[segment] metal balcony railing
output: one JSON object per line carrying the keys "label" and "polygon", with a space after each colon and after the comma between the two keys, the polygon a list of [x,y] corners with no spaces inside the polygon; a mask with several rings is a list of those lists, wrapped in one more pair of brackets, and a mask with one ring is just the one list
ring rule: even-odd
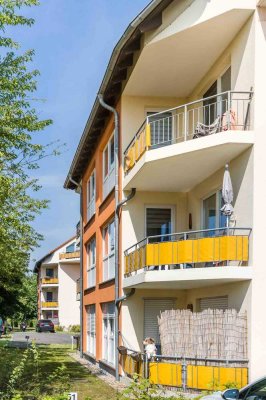
{"label": "metal balcony railing", "polygon": [[42,304],[42,308],[58,308],[58,301],[48,301],[40,303]]}
{"label": "metal balcony railing", "polygon": [[231,265],[239,266],[247,265],[249,257],[249,237],[251,232],[251,228],[228,228],[224,227],[215,229],[192,231],[155,236],[151,236],[146,238],[132,246],[125,251],[125,276],[129,275],[140,270],[163,270],[212,267],[219,267]]}
{"label": "metal balcony railing", "polygon": [[59,282],[58,278],[56,277],[44,277],[46,278],[42,278],[41,281],[42,284],[58,284]]}
{"label": "metal balcony railing", "polygon": [[241,92],[228,91],[212,96],[204,98],[148,116],[142,124],[130,143],[124,153],[124,169],[126,173],[133,167],[144,153],[148,150],[202,137],[221,132],[232,130],[240,130],[245,131],[251,129],[251,103],[253,91]]}
{"label": "metal balcony railing", "polygon": [[161,355],[156,356],[149,361],[145,353],[135,351],[130,349],[124,348],[123,352],[120,356],[120,363],[126,376],[133,377],[137,374],[149,380],[153,384],[161,385],[167,387],[179,388],[185,391],[188,389],[201,390],[223,390],[225,385],[231,382],[240,387],[247,385],[248,381],[248,359],[241,360],[229,359],[214,359],[206,358],[202,359],[196,358],[186,358],[175,356],[172,357]]}
{"label": "metal balcony railing", "polygon": [[61,253],[59,254],[59,258],[60,260],[64,259],[68,259],[79,258],[80,256],[80,251],[78,250],[79,251],[67,252]]}

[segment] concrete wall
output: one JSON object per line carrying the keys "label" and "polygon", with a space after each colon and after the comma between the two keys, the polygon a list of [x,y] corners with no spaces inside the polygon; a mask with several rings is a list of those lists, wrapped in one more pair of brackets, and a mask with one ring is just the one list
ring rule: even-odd
{"label": "concrete wall", "polygon": [[70,325],[80,325],[80,301],[77,301],[76,296],[76,282],[80,275],[80,270],[79,264],[72,264],[68,263],[66,264],[59,264],[59,282],[60,282],[58,290],[59,312],[59,317],[60,325],[67,327]]}

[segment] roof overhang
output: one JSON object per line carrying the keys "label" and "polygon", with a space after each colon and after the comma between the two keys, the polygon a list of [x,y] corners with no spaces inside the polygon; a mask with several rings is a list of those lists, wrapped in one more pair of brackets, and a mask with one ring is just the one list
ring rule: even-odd
{"label": "roof overhang", "polygon": [[[105,101],[112,106],[116,105],[121,95],[123,88],[123,83],[127,80],[130,73],[130,69],[134,62],[134,54],[141,49],[141,38],[142,34],[159,27],[162,22],[162,11],[174,0],[153,0],[148,5],[129,25],[115,47],[110,58],[104,77],[100,86],[99,91],[103,96]],[[95,101],[78,146],[69,171],[63,186],[68,189],[76,189],[76,184],[72,181],[80,182],[83,173],[99,139],[111,113],[101,107],[97,96]]]}
{"label": "roof overhang", "polygon": [[123,94],[131,96],[145,96],[166,97],[164,96],[182,98],[189,97],[198,83],[208,72],[215,62],[236,36],[242,27],[250,17],[255,9],[241,8],[237,9],[232,9],[199,23],[190,25],[184,29],[178,27],[169,29],[170,31],[162,35],[155,38],[145,45],[127,82]]}

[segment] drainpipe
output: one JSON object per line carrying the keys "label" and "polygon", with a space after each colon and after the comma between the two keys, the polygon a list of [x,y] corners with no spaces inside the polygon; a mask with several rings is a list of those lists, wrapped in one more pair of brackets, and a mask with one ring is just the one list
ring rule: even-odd
{"label": "drainpipe", "polygon": [[82,192],[82,188],[81,184],[77,182],[71,177],[69,177],[69,181],[73,183],[77,188],[79,190],[80,198],[80,328],[81,326],[80,333],[80,357],[83,358],[83,213]]}
{"label": "drainpipe", "polygon": [[119,380],[118,350],[119,342],[119,312],[118,308],[119,300],[119,270],[120,272],[119,263],[119,211],[121,207],[125,202],[130,200],[134,196],[136,192],[136,188],[133,188],[130,194],[123,201],[119,202],[119,116],[117,110],[109,105],[103,100],[103,95],[98,93],[98,99],[102,107],[110,111],[114,116],[115,129],[114,130],[114,141],[115,163],[115,306],[116,304],[115,311],[115,374],[116,380]]}
{"label": "drainpipe", "polygon": [[129,292],[124,295],[120,297],[115,300],[116,306],[118,307],[120,303],[126,300],[130,297],[134,295],[136,290],[137,289],[133,288],[129,291],[131,292]]}
{"label": "drainpipe", "polygon": [[[117,110],[104,102],[102,94],[98,94],[98,99],[102,107],[110,111],[114,116],[115,129],[114,130],[114,141],[115,163],[115,211],[119,203],[119,189],[118,185],[119,173],[118,171],[119,167],[119,118]],[[119,256],[118,252],[119,248],[118,246],[119,234],[119,221],[118,214],[119,213],[115,212],[115,303],[119,296]],[[115,374],[116,380],[119,380],[118,351],[119,339],[118,331],[119,329],[119,314],[118,309],[119,308],[115,307]]]}

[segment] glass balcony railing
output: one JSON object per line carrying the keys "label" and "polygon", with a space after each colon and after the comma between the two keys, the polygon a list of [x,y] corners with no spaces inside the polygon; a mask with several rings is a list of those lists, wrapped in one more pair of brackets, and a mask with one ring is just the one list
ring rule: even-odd
{"label": "glass balcony railing", "polygon": [[249,237],[251,232],[251,228],[220,228],[208,230],[192,231],[165,235],[148,237],[134,245],[125,251],[125,277],[141,270],[149,271],[154,270],[165,270],[195,268],[232,266],[244,266],[248,264],[249,256]]}
{"label": "glass balcony railing", "polygon": [[251,110],[251,104],[253,92],[238,92],[228,91],[212,96],[204,98],[148,116],[143,123],[124,152],[124,170],[126,175],[130,171],[146,151],[160,147],[208,136],[214,134],[231,130],[239,130],[243,131],[250,130],[252,125]]}

